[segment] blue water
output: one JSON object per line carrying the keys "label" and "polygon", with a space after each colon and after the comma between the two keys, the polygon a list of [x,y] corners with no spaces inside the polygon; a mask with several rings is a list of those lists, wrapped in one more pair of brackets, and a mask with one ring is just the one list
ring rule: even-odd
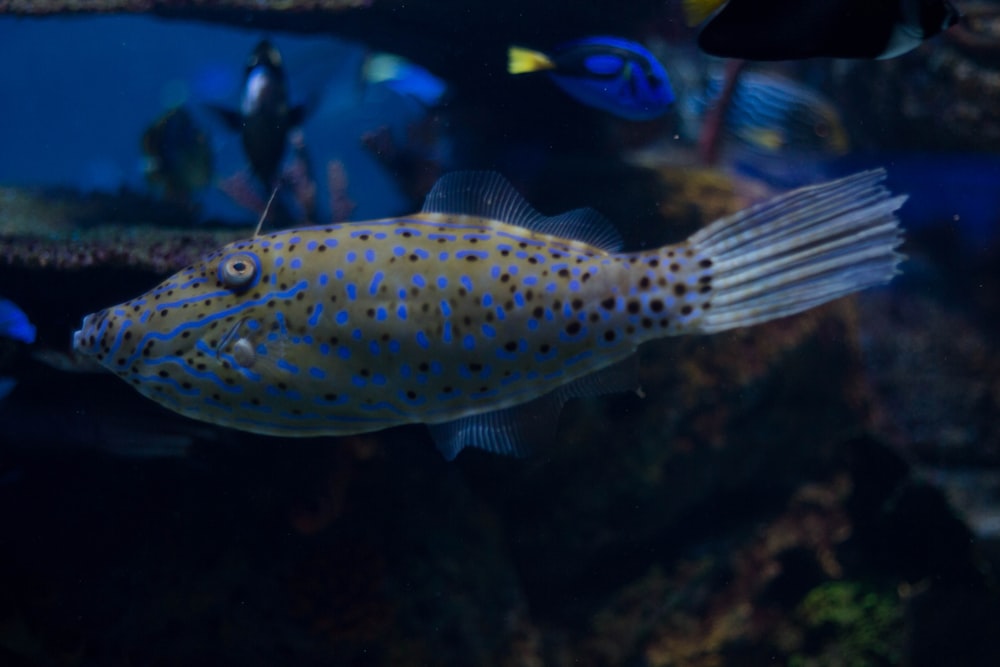
{"label": "blue water", "polygon": [[[111,16],[37,20],[0,18],[0,147],[0,183],[27,185],[63,185],[112,193],[122,187],[146,190],[140,142],[144,130],[165,111],[184,102],[196,115],[196,120],[210,133],[218,177],[226,177],[246,167],[239,138],[203,108],[208,102],[238,108],[245,58],[265,33],[199,24],[180,24],[148,18]],[[391,177],[360,144],[360,135],[386,125],[401,139],[408,124],[420,119],[425,111],[419,102],[383,86],[368,88],[359,83],[359,73],[367,48],[332,37],[280,36],[272,38],[285,60],[293,104],[307,103],[314,108],[303,128],[312,160],[320,168],[329,160],[342,160],[356,186],[349,194],[357,203],[354,218],[365,219],[400,213],[412,204],[397,192]],[[250,214],[232,204],[226,196],[211,188],[203,197],[204,216],[243,220]]]}

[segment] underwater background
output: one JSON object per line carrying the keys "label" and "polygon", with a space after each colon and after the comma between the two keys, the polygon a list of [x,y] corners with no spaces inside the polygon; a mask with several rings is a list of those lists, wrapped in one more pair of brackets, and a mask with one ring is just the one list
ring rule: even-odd
{"label": "underwater background", "polygon": [[[955,2],[964,20],[910,52],[888,60],[809,59],[762,63],[716,59],[701,51],[677,1],[460,3],[456,0],[330,0],[323,2],[0,2],[0,533],[0,665],[466,665],[791,666],[1000,665],[1000,353],[1000,2]],[[885,166],[889,190],[911,196],[898,214],[906,234],[902,272],[891,283],[785,319],[715,335],[668,338],[640,347],[642,392],[571,400],[559,417],[558,438],[525,459],[470,449],[447,463],[422,424],[339,438],[282,439],[241,432],[177,416],[70,351],[81,317],[134,296],[210,251],[253,232],[272,190],[255,173],[223,110],[240,108],[246,58],[264,38],[280,51],[291,104],[304,112],[288,139],[274,212],[264,229],[387,217],[416,211],[439,175],[461,169],[497,170],[546,215],[590,205],[612,220],[631,250],[680,241],[705,224],[780,192],[875,166]],[[544,75],[510,75],[507,50],[515,44],[544,50],[590,34],[640,41],[663,66],[675,99],[655,118],[634,119],[585,103]]]}

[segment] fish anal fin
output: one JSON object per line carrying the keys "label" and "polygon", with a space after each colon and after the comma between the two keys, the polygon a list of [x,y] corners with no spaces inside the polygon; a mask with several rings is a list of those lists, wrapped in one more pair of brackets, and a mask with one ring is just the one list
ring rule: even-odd
{"label": "fish anal fin", "polygon": [[639,368],[637,355],[633,353],[624,359],[613,364],[583,376],[557,389],[555,393],[559,395],[561,400],[560,405],[569,399],[576,398],[634,391],[639,388]]}
{"label": "fish anal fin", "polygon": [[635,353],[626,359],[577,379],[549,394],[509,408],[463,417],[449,422],[428,425],[438,448],[447,461],[453,460],[464,447],[475,447],[497,454],[519,457],[525,457],[556,436],[559,412],[566,401],[573,398],[636,390],[638,386],[638,363]]}
{"label": "fish anal fin", "polygon": [[447,174],[440,179],[428,194],[421,212],[430,214],[465,215],[495,220],[544,234],[581,241],[608,252],[618,251],[622,245],[621,236],[609,221],[596,211],[588,208],[576,209],[556,216],[545,216],[536,211],[504,177],[495,172],[462,171]]}
{"label": "fish anal fin", "polygon": [[507,408],[460,418],[453,421],[428,425],[437,447],[446,460],[452,461],[464,447],[476,447],[496,454],[518,457],[528,456],[542,443],[555,437],[557,428],[557,419],[552,418],[561,410],[562,400],[555,393],[525,403]]}

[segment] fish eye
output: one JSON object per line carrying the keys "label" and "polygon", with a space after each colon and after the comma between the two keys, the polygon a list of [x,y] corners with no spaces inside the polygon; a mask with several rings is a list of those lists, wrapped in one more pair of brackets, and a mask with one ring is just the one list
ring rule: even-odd
{"label": "fish eye", "polygon": [[824,121],[818,121],[814,126],[814,131],[817,136],[821,138],[827,138],[831,132],[831,128],[829,124]]}
{"label": "fish eye", "polygon": [[219,264],[219,280],[227,287],[234,290],[247,289],[258,275],[258,263],[256,257],[248,253],[237,253],[227,257]]}

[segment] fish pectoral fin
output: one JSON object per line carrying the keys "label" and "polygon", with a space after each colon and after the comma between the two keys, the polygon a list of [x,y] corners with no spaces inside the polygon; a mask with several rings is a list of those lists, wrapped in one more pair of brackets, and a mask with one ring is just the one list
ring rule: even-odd
{"label": "fish pectoral fin", "polygon": [[638,389],[638,361],[634,353],[624,360],[575,380],[547,395],[509,408],[463,417],[453,421],[428,425],[438,448],[447,461],[453,460],[464,447],[476,447],[496,454],[520,457],[528,456],[541,445],[555,438],[559,412],[566,401],[573,398],[628,391]]}
{"label": "fish pectoral fin", "polygon": [[589,208],[575,209],[559,215],[545,216],[536,211],[506,179],[496,172],[482,171],[460,171],[447,174],[438,180],[426,197],[421,213],[474,216],[518,226],[535,232],[582,241],[608,252],[618,251],[623,245],[621,236],[611,223],[598,212]]}
{"label": "fish pectoral fin", "polygon": [[213,105],[206,105],[206,108],[218,117],[230,129],[238,132],[242,130],[244,123],[244,118],[239,112],[225,107]]}
{"label": "fish pectoral fin", "polygon": [[302,125],[306,119],[313,105],[301,104],[290,108],[288,115],[288,126],[293,128]]}

